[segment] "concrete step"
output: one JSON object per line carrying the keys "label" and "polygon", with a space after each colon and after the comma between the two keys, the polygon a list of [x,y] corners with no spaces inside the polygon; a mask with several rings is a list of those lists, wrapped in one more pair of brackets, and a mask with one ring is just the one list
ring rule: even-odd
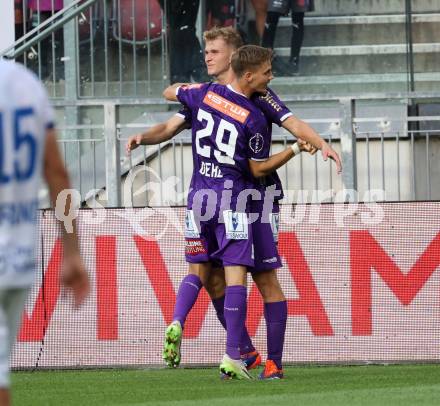
{"label": "concrete step", "polygon": [[[406,15],[402,13],[396,14],[385,14],[363,15],[352,15],[330,16],[314,16],[312,14],[306,14],[304,21],[306,26],[338,25],[351,25],[358,24],[356,25],[373,24],[390,24],[405,23],[406,19]],[[438,22],[440,17],[440,8],[438,12],[424,13],[412,13],[412,23],[429,22]],[[290,17],[282,17],[279,22],[279,26],[290,26],[291,21]]]}
{"label": "concrete step", "polygon": [[[276,77],[269,85],[281,94],[309,95],[314,94],[336,94],[341,95],[371,92],[377,93],[392,92],[406,92],[408,88],[408,75],[403,71],[402,73],[360,74],[348,74],[334,75],[330,74],[289,77]],[[167,112],[170,107],[160,96],[160,92],[163,88],[162,83],[155,83],[156,94],[145,92],[140,98],[145,104],[141,104],[141,112],[131,106],[130,114],[139,115],[143,112]],[[118,98],[121,87],[118,82],[109,82],[106,86],[105,82],[95,82],[95,91],[93,96],[90,83],[84,84],[80,87],[82,97],[95,98],[106,97],[108,91],[112,99]],[[440,72],[432,72],[428,73],[415,73],[416,91],[440,91]],[[47,86],[50,95],[54,92],[62,96],[63,92],[63,83],[52,84],[48,82]],[[123,82],[122,91],[122,97],[130,97],[134,87],[134,82]],[[146,90],[148,86],[147,81],[139,81],[137,85],[139,90]]]}
{"label": "concrete step", "polygon": [[[398,92],[404,92],[408,91],[408,75],[405,73],[385,74],[355,74],[333,75],[321,75],[290,77],[282,77],[273,79],[270,85],[276,92],[283,95],[292,94],[300,95],[315,94],[332,94],[341,95],[371,93]],[[434,72],[430,73],[415,73],[416,91],[440,91],[440,72]]]}
{"label": "concrete step", "polygon": [[[407,44],[403,43],[399,44],[387,44],[365,45],[351,45],[329,46],[302,47],[301,52],[301,56],[305,57],[310,56],[354,56],[377,55],[382,55],[405,54],[407,51]],[[413,51],[415,54],[430,53],[435,53],[440,52],[440,43],[424,43],[414,44]],[[275,48],[277,55],[282,56],[290,56],[290,48],[287,47]]]}
{"label": "concrete step", "polygon": [[[316,17],[305,17],[304,46],[362,45],[367,44],[402,43],[406,42],[406,29],[405,22],[407,17],[403,14],[396,15],[356,16]],[[413,15],[412,32],[414,43],[428,43],[438,41],[438,28],[440,21],[440,13],[420,14]],[[280,19],[275,42],[275,47],[283,47],[290,46],[291,30],[291,23],[290,16]]]}
{"label": "concrete step", "polygon": [[[407,65],[406,44],[387,44],[385,45],[364,45],[321,47],[303,47],[301,51],[300,64],[300,74],[305,75],[348,74],[357,74],[396,73],[404,73],[407,69]],[[428,44],[414,44],[414,66],[415,72],[437,72],[440,65],[440,43],[430,43]],[[276,48],[276,53],[287,60],[290,55],[290,48]]]}
{"label": "concrete step", "polygon": [[[315,0],[315,12],[306,15],[324,16],[355,15],[389,14],[397,14],[405,12],[405,0]],[[412,1],[412,9],[413,13],[417,13],[440,12],[440,0],[418,0],[416,1]]]}

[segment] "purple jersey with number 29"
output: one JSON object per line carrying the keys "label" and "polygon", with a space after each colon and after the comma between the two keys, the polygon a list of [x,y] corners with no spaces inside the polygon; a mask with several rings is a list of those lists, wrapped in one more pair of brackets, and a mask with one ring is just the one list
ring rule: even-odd
{"label": "purple jersey with number 29", "polygon": [[[234,91],[232,87],[209,83],[180,87],[177,91],[178,100],[190,110],[192,129],[193,172],[188,199],[188,208],[185,221],[186,261],[196,263],[210,261],[221,261],[224,266],[235,265],[254,266],[252,229],[247,220],[251,189],[259,193],[249,169],[249,159],[264,160],[269,156],[270,144],[266,142],[269,130],[266,118],[260,110],[245,96]],[[205,203],[204,197],[214,195],[214,202]],[[208,210],[213,211],[213,217],[206,220],[205,215]]]}
{"label": "purple jersey with number 29", "polygon": [[188,199],[188,208],[192,207],[195,194],[200,190],[213,190],[220,199],[224,189],[231,189],[231,209],[235,209],[239,193],[245,189],[251,189],[255,187],[254,180],[249,169],[248,159],[263,160],[268,158],[271,144],[267,142],[269,130],[267,121],[264,115],[251,100],[233,90],[230,85],[226,86],[212,83],[181,86],[177,91],[177,99],[190,110],[192,122],[192,148],[194,169]]}

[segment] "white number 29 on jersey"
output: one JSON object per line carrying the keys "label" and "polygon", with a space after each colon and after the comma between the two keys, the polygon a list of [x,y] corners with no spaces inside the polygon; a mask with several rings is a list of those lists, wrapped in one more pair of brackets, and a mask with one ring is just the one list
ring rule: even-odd
{"label": "white number 29 on jersey", "polygon": [[[235,125],[223,119],[221,119],[216,132],[215,142],[217,147],[213,152],[214,156],[219,163],[235,165],[234,157],[238,133]],[[201,122],[206,121],[206,127],[196,132],[196,138],[195,140],[197,153],[202,156],[207,158],[211,158],[211,147],[207,145],[202,146],[200,142],[202,138],[211,136],[213,134],[214,126],[214,121],[212,114],[202,109],[198,109],[197,119]],[[228,143],[224,142],[224,137],[226,132],[230,133]]]}

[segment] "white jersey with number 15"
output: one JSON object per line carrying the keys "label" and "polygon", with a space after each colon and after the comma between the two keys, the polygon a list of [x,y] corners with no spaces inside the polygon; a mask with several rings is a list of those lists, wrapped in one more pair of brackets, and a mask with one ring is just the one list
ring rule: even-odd
{"label": "white jersey with number 15", "polygon": [[0,60],[0,288],[29,287],[33,282],[35,265],[34,252],[37,223],[36,218],[38,203],[37,199],[43,165],[43,155],[47,130],[53,126],[54,114],[43,86],[34,75],[21,65],[11,62]]}

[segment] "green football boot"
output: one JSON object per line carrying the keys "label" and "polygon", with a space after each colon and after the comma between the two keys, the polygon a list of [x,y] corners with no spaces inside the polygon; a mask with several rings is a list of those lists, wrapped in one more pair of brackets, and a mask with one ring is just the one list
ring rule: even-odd
{"label": "green football boot", "polygon": [[181,325],[179,321],[173,321],[167,328],[165,334],[164,346],[163,351],[163,358],[169,368],[175,368],[179,366],[181,359],[180,349],[181,345],[182,335],[182,329]]}
{"label": "green football boot", "polygon": [[226,354],[225,354],[220,365],[221,379],[247,379],[249,380],[254,378],[250,375],[247,370],[246,365],[242,360],[235,360],[231,358]]}

